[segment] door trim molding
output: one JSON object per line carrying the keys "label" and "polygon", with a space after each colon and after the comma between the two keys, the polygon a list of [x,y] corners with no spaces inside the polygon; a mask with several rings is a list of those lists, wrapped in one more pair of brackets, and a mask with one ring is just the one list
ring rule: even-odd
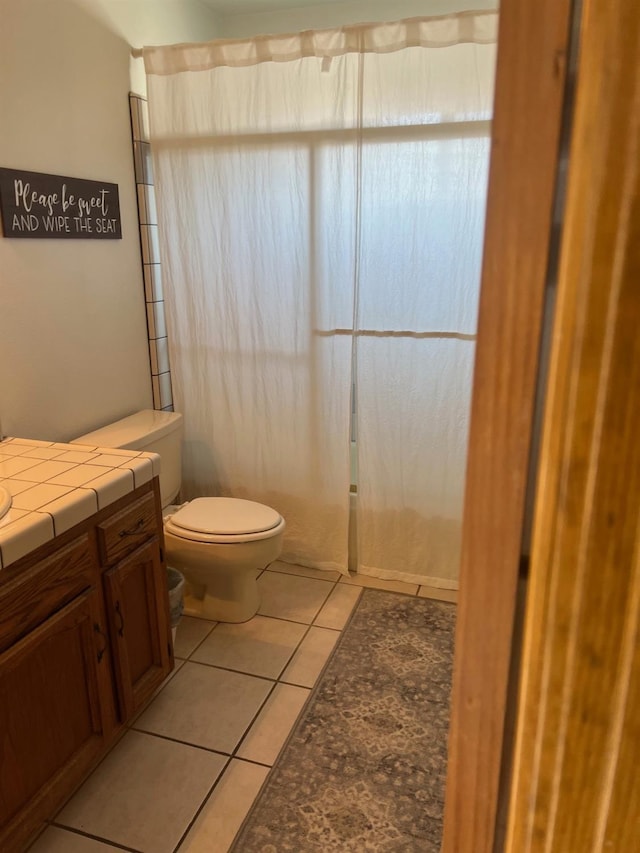
{"label": "door trim molding", "polygon": [[444,824],[443,853],[493,853],[512,638],[534,412],[540,341],[565,86],[571,7],[571,0],[505,0],[501,3],[491,157],[465,501]]}
{"label": "door trim molding", "polygon": [[510,815],[506,849],[512,853],[570,850],[594,852],[636,850],[640,831],[640,775],[637,768],[640,743],[640,337],[640,9],[637,0],[590,0],[581,19],[581,49],[560,269],[535,518]]}

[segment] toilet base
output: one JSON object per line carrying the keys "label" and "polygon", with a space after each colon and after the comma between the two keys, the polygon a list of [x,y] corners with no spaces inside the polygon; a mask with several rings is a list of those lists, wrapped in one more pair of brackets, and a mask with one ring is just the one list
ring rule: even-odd
{"label": "toilet base", "polygon": [[221,622],[238,623],[249,621],[256,613],[260,603],[257,583],[254,575],[243,580],[242,584],[235,583],[227,584],[227,588],[216,589],[214,593],[210,588],[190,583],[187,579],[187,587],[184,600],[184,615]]}
{"label": "toilet base", "polygon": [[167,564],[182,572],[187,582],[184,612],[188,615],[215,621],[235,623],[246,622],[256,614],[260,603],[257,578],[259,572],[279,556],[281,550],[284,521],[274,531],[266,531],[264,537],[230,542],[203,542],[176,535],[170,516],[165,522],[164,531]]}

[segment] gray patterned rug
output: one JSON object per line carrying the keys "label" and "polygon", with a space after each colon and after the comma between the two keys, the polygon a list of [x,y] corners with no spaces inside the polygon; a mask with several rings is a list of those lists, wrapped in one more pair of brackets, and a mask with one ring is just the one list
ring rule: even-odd
{"label": "gray patterned rug", "polygon": [[231,848],[234,853],[311,853],[376,851],[380,853],[436,853],[440,850],[443,810],[455,609],[451,604],[365,588],[353,616],[295,728]]}

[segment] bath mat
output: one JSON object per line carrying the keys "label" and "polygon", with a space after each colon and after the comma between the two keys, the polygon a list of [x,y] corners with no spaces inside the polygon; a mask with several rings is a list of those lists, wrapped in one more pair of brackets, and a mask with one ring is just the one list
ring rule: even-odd
{"label": "bath mat", "polygon": [[337,646],[288,741],[230,849],[235,853],[312,853],[375,851],[379,853],[438,853],[441,845],[455,615],[455,605],[366,588]]}

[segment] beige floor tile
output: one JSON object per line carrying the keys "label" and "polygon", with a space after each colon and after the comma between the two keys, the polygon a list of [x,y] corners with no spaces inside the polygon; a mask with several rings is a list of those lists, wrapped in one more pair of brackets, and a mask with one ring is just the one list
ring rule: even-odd
{"label": "beige floor tile", "polygon": [[210,752],[130,730],[56,818],[57,823],[76,828],[110,841],[150,853],[171,853],[182,836],[225,765],[226,758]]}
{"label": "beige floor tile", "polygon": [[274,763],[294,724],[311,690],[285,684],[278,684],[238,750],[237,757],[270,765]]}
{"label": "beige floor tile", "polygon": [[226,753],[231,753],[263,703],[273,686],[270,681],[187,661],[136,722],[135,728]]}
{"label": "beige floor tile", "polygon": [[346,576],[342,576],[339,582],[363,587],[416,595],[418,590],[418,584],[411,584],[399,581],[388,580],[356,573]]}
{"label": "beige floor tile", "polygon": [[456,590],[441,589],[423,585],[419,587],[418,596],[421,597],[448,602],[457,603],[458,599],[458,591]]}
{"label": "beige floor tile", "polygon": [[128,721],[127,726],[130,728],[135,728],[137,721],[145,712],[155,698],[171,680],[185,663],[185,661],[178,659],[174,659],[174,668],[155,691],[145,705]]}
{"label": "beige floor tile", "polygon": [[61,828],[50,826],[37,840],[33,846],[29,848],[29,853],[114,853],[121,849],[113,846]]}
{"label": "beige floor tile", "polygon": [[311,627],[287,668],[281,680],[289,683],[307,687],[313,687],[336,643],[339,636],[339,631],[316,627]]}
{"label": "beige floor tile", "polygon": [[312,622],[333,587],[333,582],[294,576],[266,570],[257,582],[261,598],[261,605],[258,612],[262,615],[291,620],[308,624]]}
{"label": "beige floor tile", "polygon": [[314,621],[315,626],[341,630],[345,625],[355,605],[361,594],[361,588],[353,585],[338,583]]}
{"label": "beige floor tile", "polygon": [[192,656],[192,660],[274,679],[278,677],[295,651],[306,630],[306,625],[257,615],[247,622],[240,624],[219,624]]}
{"label": "beige floor tile", "polygon": [[226,853],[259,791],[269,771],[266,767],[234,759],[228,766],[190,831],[179,849],[179,853]]}
{"label": "beige floor tile", "polygon": [[188,658],[191,654],[210,632],[217,623],[212,621],[187,616],[183,616],[177,628],[176,639],[174,646],[174,653],[177,658],[183,659]]}
{"label": "beige floor tile", "polygon": [[337,581],[341,576],[341,572],[330,570],[324,570],[309,568],[280,561],[274,561],[268,568],[269,571],[273,571],[281,573],[330,581]]}

